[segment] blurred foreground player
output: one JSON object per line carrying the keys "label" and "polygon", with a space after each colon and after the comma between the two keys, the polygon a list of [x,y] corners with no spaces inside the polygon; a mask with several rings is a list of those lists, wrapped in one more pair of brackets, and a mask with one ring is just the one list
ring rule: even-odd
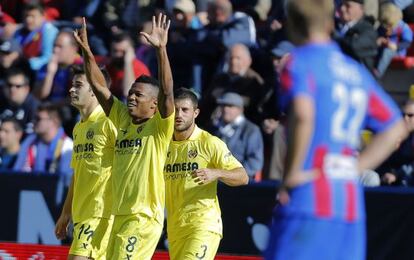
{"label": "blurred foreground player", "polygon": [[[358,183],[358,174],[365,169],[373,169],[393,151],[398,140],[406,136],[406,130],[397,107],[377,84],[368,71],[355,61],[342,54],[338,46],[331,41],[330,34],[333,28],[334,4],[332,0],[288,0],[287,7],[288,31],[291,39],[298,47],[292,51],[290,59],[281,75],[282,93],[280,101],[282,108],[288,108],[289,119],[288,130],[288,149],[282,188],[278,195],[280,204],[275,208],[269,244],[265,259],[365,259],[365,214],[362,188]],[[360,130],[365,127],[372,129],[377,133],[371,144],[356,158],[356,150],[359,145]]]}

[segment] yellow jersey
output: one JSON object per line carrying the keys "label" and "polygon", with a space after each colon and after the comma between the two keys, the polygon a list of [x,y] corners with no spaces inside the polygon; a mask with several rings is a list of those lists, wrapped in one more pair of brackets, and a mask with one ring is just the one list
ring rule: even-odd
{"label": "yellow jersey", "polygon": [[192,170],[207,168],[229,170],[242,167],[242,165],[231,153],[223,141],[196,126],[192,134],[189,139],[182,141],[171,141],[168,151],[167,158],[164,168],[164,176],[166,188],[167,228],[169,240],[172,241],[180,237],[185,236],[197,230],[201,230],[210,231],[222,235],[222,228],[221,213],[217,196],[217,181],[202,185],[197,184],[191,176]]}
{"label": "yellow jersey", "polygon": [[127,106],[116,98],[114,100],[109,117],[117,128],[118,134],[115,145],[113,169],[113,191],[114,197],[112,212],[115,215],[126,215],[139,213],[155,219],[162,225],[164,217],[165,193],[165,186],[163,176],[163,167],[165,162],[168,146],[173,134],[174,126],[174,112],[168,118],[162,118],[158,110],[152,118],[141,124],[133,124],[132,119],[129,114]]}
{"label": "yellow jersey", "polygon": [[114,146],[116,138],[116,128],[106,116],[101,106],[98,105],[87,119],[78,122],[75,126],[73,132],[73,151],[71,165],[74,171],[73,195],[72,208],[72,218],[75,223],[80,222],[93,217],[100,217],[109,218],[111,211],[112,196],[111,177],[111,172]]}

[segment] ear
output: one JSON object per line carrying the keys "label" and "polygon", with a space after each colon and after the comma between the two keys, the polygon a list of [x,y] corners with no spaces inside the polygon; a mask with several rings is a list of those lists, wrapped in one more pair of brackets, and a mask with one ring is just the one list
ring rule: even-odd
{"label": "ear", "polygon": [[198,108],[196,108],[194,114],[194,118],[197,118],[200,112],[200,109]]}
{"label": "ear", "polygon": [[158,107],[158,99],[157,98],[153,98],[153,105],[155,109]]}

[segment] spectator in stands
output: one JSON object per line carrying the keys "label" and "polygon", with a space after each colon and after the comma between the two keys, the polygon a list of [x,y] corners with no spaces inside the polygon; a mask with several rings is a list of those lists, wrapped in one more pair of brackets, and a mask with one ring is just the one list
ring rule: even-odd
{"label": "spectator in stands", "polygon": [[[241,43],[250,48],[256,46],[256,30],[252,18],[241,12],[233,12],[232,3],[228,0],[215,0],[208,3],[208,16],[209,24],[202,29],[198,31],[192,50],[194,51],[196,67],[195,70],[195,82],[201,82],[202,86],[195,86],[196,89],[204,91],[204,88],[210,85],[213,75],[220,69],[220,65],[225,61],[223,58],[230,47],[237,43]],[[201,80],[199,78],[199,72],[200,65],[202,69]]]}
{"label": "spectator in stands", "polygon": [[70,69],[71,65],[81,63],[81,59],[78,53],[78,47],[71,31],[64,31],[59,32],[54,43],[53,54],[48,64],[45,65],[38,71],[37,76],[36,84],[34,92],[37,98],[41,100],[46,100],[57,103],[64,104],[69,104],[68,92],[71,84],[71,71]]}
{"label": "spectator in stands", "polygon": [[344,0],[340,6],[339,15],[342,23],[339,25],[339,29],[335,37],[344,52],[363,64],[374,74],[375,62],[377,54],[377,33],[374,28],[373,21],[365,17],[363,6],[364,0]]}
{"label": "spectator in stands", "polygon": [[405,104],[403,108],[403,113],[405,122],[410,133],[408,137],[398,145],[398,149],[377,169],[382,178],[382,183],[386,185],[393,185],[414,186],[414,100],[408,100]]}
{"label": "spectator in stands", "polygon": [[[279,92],[280,79],[280,75],[294,47],[294,45],[288,41],[281,41],[276,47],[271,50],[273,65],[276,75],[275,88],[272,96],[263,110],[267,113],[262,123],[262,129],[264,133],[265,143],[265,161],[264,174],[267,178],[275,180],[281,180],[283,176],[284,162],[286,154],[286,149],[287,149],[285,129],[284,124],[280,121],[283,117],[279,112],[277,105],[277,96]],[[266,159],[270,160],[267,163]]]}
{"label": "spectator in stands", "polygon": [[36,113],[36,118],[34,128],[35,134],[29,135],[23,142],[15,165],[14,170],[26,172],[37,172],[55,174],[59,174],[65,177],[66,183],[70,182],[72,171],[70,165],[72,153],[73,143],[72,139],[66,135],[62,127],[62,122],[58,107],[49,103],[45,103],[40,105]]}
{"label": "spectator in stands", "polygon": [[211,132],[225,142],[229,149],[246,170],[251,180],[253,180],[261,175],[263,164],[263,139],[259,127],[244,116],[243,111],[244,104],[243,99],[239,94],[232,92],[227,92],[220,97],[217,101],[220,108],[220,116],[212,121]]}
{"label": "spectator in stands", "polygon": [[206,111],[206,114],[209,115],[214,107],[216,100],[226,92],[235,92],[243,97],[245,108],[245,115],[249,120],[253,121],[257,124],[261,124],[260,120],[263,119],[259,113],[259,112],[263,112],[263,102],[266,95],[271,90],[266,88],[264,80],[258,73],[251,68],[252,59],[248,48],[242,44],[235,44],[230,50],[228,60],[228,71],[217,75],[213,80],[208,90],[205,91],[203,95],[204,102],[203,106]]}
{"label": "spectator in stands", "polygon": [[29,77],[30,81],[30,85],[33,83],[35,75],[33,71],[31,70],[29,62],[22,55],[21,49],[19,44],[12,39],[0,41],[0,85],[4,85],[4,83],[8,70],[13,67],[18,68],[24,71]]}
{"label": "spectator in stands", "polygon": [[44,15],[44,7],[38,3],[29,3],[24,8],[24,22],[23,27],[17,30],[14,35],[14,39],[18,41],[22,47],[24,56],[28,59],[32,69],[36,71],[48,62],[52,55],[53,47],[53,43],[58,32],[58,29],[49,22],[46,21]]}
{"label": "spectator in stands", "polygon": [[12,118],[8,118],[3,120],[2,121],[0,127],[0,170],[12,170],[16,161],[18,153],[20,149],[20,142],[22,138],[23,134],[23,129],[20,123],[16,119]]}
{"label": "spectator in stands", "polygon": [[379,49],[378,61],[376,67],[379,78],[384,74],[393,57],[397,56],[400,57],[405,57],[407,53],[407,50],[411,44],[413,39],[413,33],[408,25],[402,19],[402,11],[395,5],[391,3],[386,3],[381,5],[380,12],[380,26],[378,30],[379,38],[378,36],[377,42]]}
{"label": "spectator in stands", "polygon": [[29,76],[22,70],[18,68],[13,68],[8,71],[6,78],[4,90],[4,95],[5,99],[0,102],[0,120],[9,117],[13,117],[17,119],[22,125],[26,134],[33,132],[33,124],[36,110],[40,102],[30,93]]}
{"label": "spectator in stands", "polygon": [[4,40],[12,38],[12,37],[15,32],[17,28],[17,26],[14,18],[2,11],[1,5],[0,8],[0,39],[2,39]]}
{"label": "spectator in stands", "polygon": [[151,75],[146,65],[136,58],[135,54],[134,45],[133,41],[129,35],[125,33],[115,35],[112,39],[111,46],[111,55],[107,70],[108,70],[112,80],[111,90],[112,94],[122,100],[124,100],[128,94],[131,85],[136,79],[142,75]]}
{"label": "spectator in stands", "polygon": [[172,24],[170,29],[168,51],[170,54],[170,59],[175,86],[190,87],[194,87],[194,80],[192,75],[193,65],[193,55],[189,55],[189,50],[192,48],[191,43],[191,39],[198,29],[202,29],[203,25],[200,19],[196,14],[196,8],[194,2],[191,0],[176,0],[172,9]]}

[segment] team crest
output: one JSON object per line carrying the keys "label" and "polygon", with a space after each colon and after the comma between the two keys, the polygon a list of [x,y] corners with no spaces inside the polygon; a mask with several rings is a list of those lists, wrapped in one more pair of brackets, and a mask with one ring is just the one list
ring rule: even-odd
{"label": "team crest", "polygon": [[138,127],[136,131],[137,131],[138,134],[141,133],[145,125],[142,125]]}
{"label": "team crest", "polygon": [[91,129],[90,128],[87,132],[86,137],[88,140],[93,139],[94,135],[94,131]]}
{"label": "team crest", "polygon": [[188,157],[191,159],[195,159],[193,158],[197,157],[198,153],[197,150],[189,150],[188,153]]}

